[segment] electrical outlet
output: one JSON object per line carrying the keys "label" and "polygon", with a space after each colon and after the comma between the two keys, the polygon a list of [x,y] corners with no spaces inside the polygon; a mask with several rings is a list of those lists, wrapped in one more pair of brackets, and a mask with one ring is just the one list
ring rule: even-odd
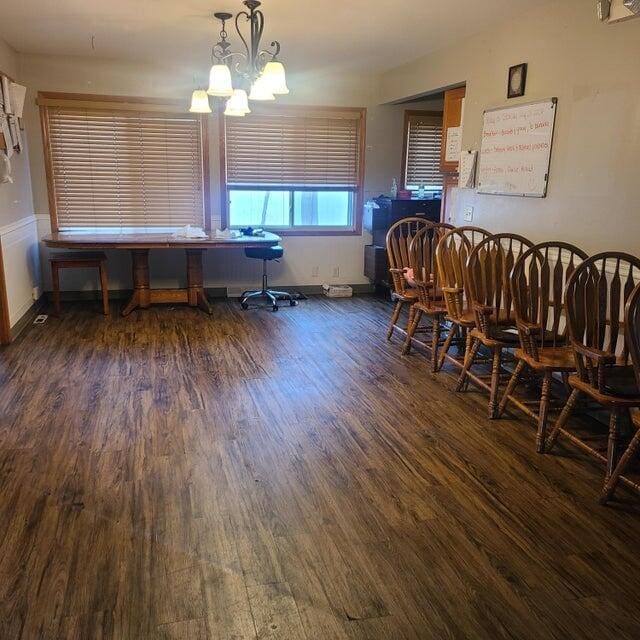
{"label": "electrical outlet", "polygon": [[464,220],[470,223],[473,219],[473,214],[474,210],[473,206],[466,206],[464,210]]}
{"label": "electrical outlet", "polygon": [[38,286],[34,286],[32,289],[32,299],[35,301],[39,300],[40,296],[40,289]]}
{"label": "electrical outlet", "polygon": [[318,277],[319,277],[319,266],[313,266],[311,272],[311,276],[315,278]]}
{"label": "electrical outlet", "polygon": [[332,277],[337,278],[340,276],[340,270],[338,266],[336,266],[333,268],[333,272]]}

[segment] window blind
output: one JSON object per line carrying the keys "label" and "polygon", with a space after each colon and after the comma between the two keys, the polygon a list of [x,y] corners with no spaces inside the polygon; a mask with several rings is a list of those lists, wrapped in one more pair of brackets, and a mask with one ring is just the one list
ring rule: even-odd
{"label": "window blind", "polygon": [[416,187],[423,185],[430,187],[442,187],[443,179],[440,170],[440,162],[442,139],[442,126],[441,119],[431,116],[418,116],[410,115],[408,119],[407,144],[405,180],[405,185]]}
{"label": "window blind", "polygon": [[202,227],[204,218],[203,183],[203,159],[201,121],[191,114],[47,106],[45,110],[50,168],[50,187],[53,191],[58,229],[82,227],[133,228],[179,227],[191,223]]}
{"label": "window blind", "polygon": [[227,186],[251,185],[358,188],[361,178],[360,174],[362,123],[362,110],[337,110],[329,112],[285,112],[271,115],[251,114],[243,118],[225,118],[225,131]]}

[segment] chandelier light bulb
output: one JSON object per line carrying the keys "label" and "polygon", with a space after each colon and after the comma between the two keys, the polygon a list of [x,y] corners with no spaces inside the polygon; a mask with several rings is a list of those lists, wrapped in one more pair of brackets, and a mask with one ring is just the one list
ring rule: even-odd
{"label": "chandelier light bulb", "polygon": [[275,100],[275,97],[263,75],[254,80],[249,96],[249,100],[256,101],[271,101]]}
{"label": "chandelier light bulb", "polygon": [[207,92],[204,90],[194,90],[192,94],[191,105],[189,111],[192,113],[212,113],[209,103]]}
{"label": "chandelier light bulb", "polygon": [[227,102],[225,112],[224,111],[225,116],[240,117],[250,113],[251,111],[248,104],[248,97],[246,91],[242,89],[234,90],[232,95]]}
{"label": "chandelier light bulb", "polygon": [[270,61],[265,66],[262,76],[266,84],[274,95],[285,95],[289,93],[289,90],[286,83],[286,75],[284,65],[278,61]]}
{"label": "chandelier light bulb", "polygon": [[219,97],[229,97],[233,94],[233,90],[231,74],[229,68],[226,64],[214,64],[211,68],[209,78],[209,86],[207,93],[212,96]]}

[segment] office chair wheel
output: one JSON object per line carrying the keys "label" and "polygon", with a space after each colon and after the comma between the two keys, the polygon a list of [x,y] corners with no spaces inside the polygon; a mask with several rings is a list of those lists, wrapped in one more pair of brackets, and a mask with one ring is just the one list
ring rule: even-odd
{"label": "office chair wheel", "polygon": [[272,307],[272,311],[275,312],[277,312],[279,308],[277,305],[273,305]]}
{"label": "office chair wheel", "polygon": [[241,302],[241,306],[244,310],[248,309],[249,304],[245,302]]}
{"label": "office chair wheel", "polygon": [[291,299],[290,302],[290,306],[292,306],[292,307],[297,305],[297,301],[293,299]]}

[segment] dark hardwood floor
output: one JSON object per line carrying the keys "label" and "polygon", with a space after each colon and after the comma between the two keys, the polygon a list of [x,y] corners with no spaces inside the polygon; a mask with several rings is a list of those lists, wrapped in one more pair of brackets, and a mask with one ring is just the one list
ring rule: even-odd
{"label": "dark hardwood floor", "polygon": [[159,308],[104,320],[92,305],[66,306],[62,318],[30,327],[12,346],[0,351],[0,639],[174,639],[379,640],[470,638],[620,640],[640,637],[640,519],[636,496],[608,509],[596,504],[603,472],[569,448],[544,456],[535,454],[535,427],[514,411],[508,420],[486,420],[486,397],[476,392],[455,394],[449,374],[430,375],[425,355],[400,356],[401,344],[383,339],[391,307],[379,299],[364,297],[347,300],[312,299],[293,309],[243,312],[233,303],[218,302],[211,317],[195,310]]}

